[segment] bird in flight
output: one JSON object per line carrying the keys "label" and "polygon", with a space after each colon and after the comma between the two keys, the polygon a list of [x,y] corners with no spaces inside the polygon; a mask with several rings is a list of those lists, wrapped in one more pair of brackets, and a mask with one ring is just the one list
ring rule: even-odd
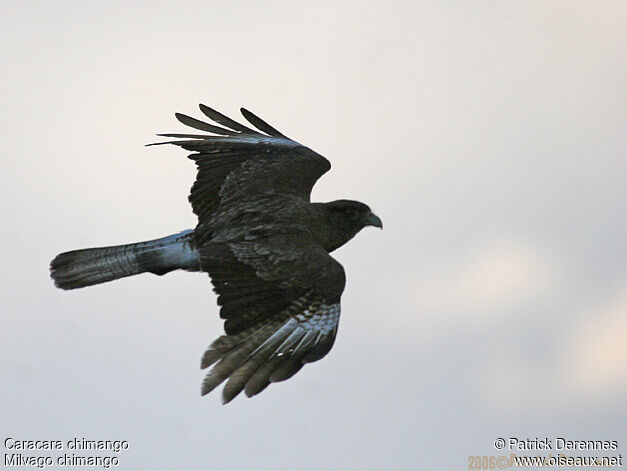
{"label": "bird in flight", "polygon": [[201,360],[201,369],[213,366],[202,383],[202,395],[206,395],[226,380],[223,390],[223,403],[229,402],[243,390],[248,397],[261,393],[270,383],[289,379],[306,364],[323,358],[333,346],[340,318],[340,299],[345,286],[345,269],[328,254],[347,242],[366,226],[382,227],[382,221],[364,203],[343,199],[325,203],[310,202],[310,193],[316,181],[331,168],[329,160],[289,138],[246,109],[241,109],[242,116],[256,129],[243,125],[202,104],[199,110],[216,125],[177,113],[179,122],[204,133],[158,135],[175,139],[150,145],[173,144],[189,151],[198,171],[188,199],[199,221],[195,229],[153,240],[125,245],[77,250],[59,254],[50,264],[51,275],[57,287],[67,290],[93,285],[146,272],[162,275],[177,269],[209,273],[226,331],[208,347]]}

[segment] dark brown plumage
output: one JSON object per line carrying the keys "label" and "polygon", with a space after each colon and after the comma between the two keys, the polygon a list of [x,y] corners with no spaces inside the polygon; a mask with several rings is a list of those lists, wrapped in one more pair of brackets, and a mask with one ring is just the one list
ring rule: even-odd
{"label": "dark brown plumage", "polygon": [[161,275],[176,269],[208,272],[217,294],[221,317],[225,319],[225,334],[212,343],[203,356],[201,368],[212,366],[203,383],[202,394],[206,394],[225,381],[222,400],[227,403],[243,390],[249,396],[257,394],[273,382],[289,379],[306,363],[320,359],[331,349],[337,332],[340,312],[340,299],[345,283],[344,268],[328,254],[344,244],[366,225],[382,227],[381,221],[362,203],[346,200],[323,203],[310,203],[310,193],[317,179],[331,168],[324,157],[290,139],[244,108],[241,113],[258,131],[238,123],[208,107],[199,105],[203,114],[221,126],[214,125],[177,113],[176,118],[185,125],[213,134],[161,134],[176,139],[158,144],[173,144],[193,152],[190,157],[199,168],[189,198],[199,223],[195,229],[148,242],[68,252],[59,255],[51,262],[51,276],[59,288],[74,289],[144,272]]}

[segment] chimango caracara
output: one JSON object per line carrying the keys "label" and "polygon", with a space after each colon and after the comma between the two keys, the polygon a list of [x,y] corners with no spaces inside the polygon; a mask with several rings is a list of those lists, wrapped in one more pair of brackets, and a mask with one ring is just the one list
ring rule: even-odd
{"label": "chimango caracara", "polygon": [[199,105],[202,112],[221,127],[180,114],[175,115],[183,124],[212,134],[161,134],[167,137],[181,139],[158,144],[174,144],[193,152],[189,157],[196,162],[198,173],[189,198],[198,222],[197,228],[155,240],[125,245],[72,251],[58,255],[51,263],[51,275],[57,287],[68,290],[97,284],[145,272],[161,275],[179,269],[208,273],[218,297],[225,333],[211,344],[202,357],[201,369],[214,365],[202,384],[202,395],[207,394],[224,381],[223,402],[229,402],[243,390],[250,397],[264,390],[270,383],[289,379],[307,363],[321,359],[332,347],[337,331],[340,313],[340,298],[345,286],[344,269],[329,253],[346,243],[367,225],[382,228],[382,222],[365,204],[347,199],[326,203],[310,203],[312,185],[331,167],[327,159],[282,134],[246,109],[241,109],[242,114],[257,130],[245,126],[204,105]]}

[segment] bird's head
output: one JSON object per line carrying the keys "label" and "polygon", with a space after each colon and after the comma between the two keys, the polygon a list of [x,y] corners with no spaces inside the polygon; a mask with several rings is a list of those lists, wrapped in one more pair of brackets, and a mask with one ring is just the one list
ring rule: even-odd
{"label": "bird's head", "polygon": [[382,229],[383,225],[381,219],[373,213],[369,207],[361,202],[349,200],[336,200],[322,205],[335,235],[332,249],[339,247],[356,235],[361,229],[367,226],[374,226]]}

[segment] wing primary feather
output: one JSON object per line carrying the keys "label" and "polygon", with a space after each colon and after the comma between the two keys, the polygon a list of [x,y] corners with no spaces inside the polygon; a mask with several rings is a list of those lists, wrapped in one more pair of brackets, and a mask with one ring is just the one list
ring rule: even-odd
{"label": "wing primary feather", "polygon": [[296,327],[286,339],[276,349],[268,348],[263,349],[255,354],[251,354],[243,363],[239,368],[232,373],[223,389],[223,404],[229,402],[242,391],[255,372],[267,362],[273,362],[273,364],[279,362],[274,358],[280,358],[282,362],[286,358],[280,353],[287,353],[283,350],[289,349],[301,336],[304,336],[302,328]]}
{"label": "wing primary feather", "polygon": [[245,363],[234,372],[232,373],[224,387],[223,392],[223,404],[229,402],[242,391],[247,383],[255,372],[268,358],[272,352],[270,350],[256,355]]}
{"label": "wing primary feather", "polygon": [[325,334],[321,333],[316,340],[315,344],[312,349],[308,351],[306,355],[303,358],[303,363],[308,363],[316,361],[320,359],[325,356],[332,347],[337,332],[337,328],[335,328],[330,332]]}
{"label": "wing primary feather", "polygon": [[241,108],[240,110],[243,116],[252,124],[260,130],[266,133],[271,136],[287,138],[288,139],[285,135],[280,132],[263,120],[251,112],[244,108]]}
{"label": "wing primary feather", "polygon": [[281,356],[290,354],[289,350],[296,342],[300,342],[301,338],[304,336],[305,332],[302,327],[296,326],[289,336],[278,346],[272,356]]}
{"label": "wing primary feather", "polygon": [[241,124],[211,108],[203,104],[199,104],[199,107],[202,113],[212,120],[218,123],[231,129],[245,133],[254,134],[260,134],[259,132]]}
{"label": "wing primary feather", "polygon": [[[187,148],[184,146],[193,145],[198,146],[199,142],[201,142],[200,140],[196,139],[194,140],[172,141],[167,141],[147,144],[144,146],[152,146],[168,144],[172,144],[180,146],[184,148]],[[207,139],[207,137],[214,137],[212,136],[208,136],[204,138]]]}
{"label": "wing primary feather", "polygon": [[[224,356],[244,343],[248,342],[257,337],[263,340],[258,343],[263,343],[267,337],[264,336],[271,336],[270,331],[272,327],[267,324],[265,324],[253,329],[234,342],[232,341],[231,337],[225,335],[220,337],[213,342],[204,353],[201,362],[201,369],[204,369],[210,366]],[[267,333],[263,331],[268,331]]]}
{"label": "wing primary feather", "polygon": [[158,136],[165,137],[184,138],[201,139],[206,139],[214,136],[209,136],[201,134],[196,134],[174,133],[160,133],[156,135]]}
{"label": "wing primary feather", "polygon": [[274,371],[269,378],[270,382],[279,382],[284,381],[290,378],[299,371],[305,365],[302,361],[302,355],[298,357],[292,357],[288,359],[278,367]]}
{"label": "wing primary feather", "polygon": [[[285,350],[289,350],[295,343],[299,342],[299,337],[290,335],[288,339],[281,345],[280,349],[284,350],[284,352],[279,352],[275,351],[271,357],[266,360],[264,364],[260,366],[248,380],[244,388],[246,396],[251,397],[263,391],[270,383],[273,372],[285,362],[290,362],[290,357],[283,354],[275,354],[278,353],[286,353]],[[298,333],[302,335],[302,331]]]}
{"label": "wing primary feather", "polygon": [[251,341],[226,353],[222,358],[210,371],[205,378],[203,382],[201,394],[206,395],[226,379],[249,358],[259,352],[263,352],[268,349],[272,352],[276,352],[276,344],[284,345],[284,339],[292,337],[295,321],[291,319],[285,323],[274,333],[264,340],[263,337],[256,342]]}
{"label": "wing primary feather", "polygon": [[224,355],[220,361],[214,366],[206,376],[203,382],[201,394],[204,395],[211,391],[238,369],[249,355],[251,351],[255,349],[257,343],[261,343],[264,339],[259,339],[245,344]]}
{"label": "wing primary feather", "polygon": [[293,328],[296,321],[291,319],[280,328],[269,337],[260,345],[256,349],[250,353],[249,358],[253,357],[255,355],[259,352],[271,346],[278,341],[282,340],[290,334],[292,333],[292,331],[286,332],[291,328]]}
{"label": "wing primary feather", "polygon": [[234,398],[243,390],[246,383],[250,378],[258,366],[260,362],[253,361],[249,361],[232,373],[225,385],[222,392],[222,400],[224,405],[229,402]]}
{"label": "wing primary feather", "polygon": [[316,334],[315,335],[314,331],[308,330],[302,338],[298,345],[294,348],[293,355],[296,355],[313,343],[313,338]]}
{"label": "wing primary feather", "polygon": [[244,389],[247,397],[251,397],[260,393],[271,383],[269,378],[272,373],[285,359],[281,357],[274,357],[262,365],[250,378],[247,382]]}
{"label": "wing primary feather", "polygon": [[213,133],[221,135],[236,135],[240,134],[235,131],[212,125],[183,114],[179,113],[175,113],[175,117],[183,124],[196,129]]}

